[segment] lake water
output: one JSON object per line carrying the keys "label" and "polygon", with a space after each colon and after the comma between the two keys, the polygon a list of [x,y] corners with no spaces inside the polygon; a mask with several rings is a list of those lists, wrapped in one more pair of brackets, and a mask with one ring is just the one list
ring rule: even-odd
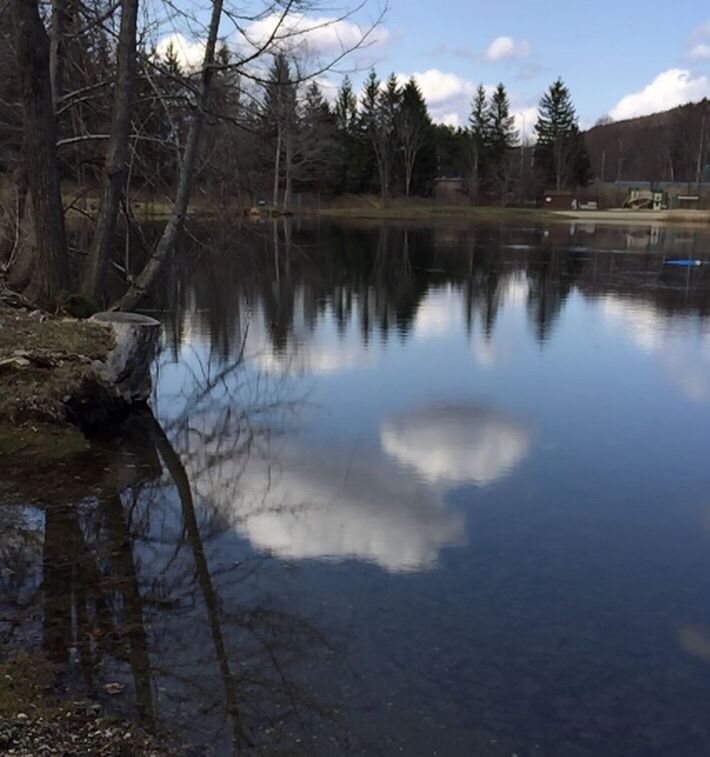
{"label": "lake water", "polygon": [[[198,231],[152,303],[164,326],[151,413],[131,418],[119,440],[97,441],[91,451],[18,482],[2,475],[0,629],[4,643],[41,648],[56,665],[57,687],[93,696],[117,711],[213,753],[547,756],[699,756],[710,749],[710,232],[676,228],[495,225],[451,222],[428,225],[308,222]],[[666,258],[698,258],[707,264],[693,269],[664,265]],[[126,687],[112,696],[104,687],[109,681]]]}

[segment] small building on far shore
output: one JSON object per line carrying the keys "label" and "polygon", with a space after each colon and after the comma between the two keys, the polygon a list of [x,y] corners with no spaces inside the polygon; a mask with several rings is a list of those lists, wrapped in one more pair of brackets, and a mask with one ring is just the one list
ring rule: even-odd
{"label": "small building on far shore", "polygon": [[571,210],[575,195],[573,191],[569,190],[545,190],[543,194],[543,208],[551,210]]}

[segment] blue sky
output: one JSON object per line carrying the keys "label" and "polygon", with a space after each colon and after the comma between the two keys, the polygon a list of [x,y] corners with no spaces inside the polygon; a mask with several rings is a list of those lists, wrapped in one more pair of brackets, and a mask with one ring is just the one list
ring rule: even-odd
{"label": "blue sky", "polygon": [[[592,2],[545,0],[536,3],[507,0],[486,3],[458,0],[435,3],[422,0],[392,0],[385,26],[390,35],[379,53],[378,69],[407,73],[432,71],[453,74],[467,82],[506,83],[516,108],[534,108],[544,87],[560,74],[571,89],[581,119],[588,124],[613,111],[617,117],[636,115],[654,105],[671,107],[681,101],[710,95],[710,4],[699,0],[678,0],[671,2],[628,0],[596,0]],[[461,116],[461,104],[454,95],[442,104]],[[649,88],[644,96],[617,107],[625,97]],[[510,38],[494,47],[492,56],[484,54],[498,38]],[[426,93],[431,101],[439,96],[434,90]],[[437,104],[437,115],[441,117],[446,109]],[[671,70],[674,74],[657,79]]]}
{"label": "blue sky", "polygon": [[[465,123],[474,90],[479,81],[490,87],[502,80],[507,86],[520,126],[524,117],[528,132],[534,120],[537,102],[545,87],[559,75],[570,88],[583,126],[589,126],[607,113],[618,119],[654,112],[710,95],[710,4],[705,0],[644,0],[597,0],[593,2],[496,0],[483,3],[472,0],[389,0],[389,10],[376,35],[377,43],[353,55],[339,69],[354,69],[352,76],[358,86],[372,62],[383,79],[391,71],[403,77],[416,74],[435,120],[456,124]],[[339,21],[335,27],[325,28],[322,24],[342,10],[326,2],[298,16],[296,23],[299,29],[307,29],[310,48],[317,58],[325,61],[358,36],[357,21],[362,25],[377,12],[379,0],[368,0],[366,7],[355,17]],[[272,22],[268,16],[246,27],[252,39],[261,37]],[[332,92],[341,79],[333,71],[320,79]],[[232,31],[235,47],[243,44]],[[222,31],[229,36],[225,23]]]}

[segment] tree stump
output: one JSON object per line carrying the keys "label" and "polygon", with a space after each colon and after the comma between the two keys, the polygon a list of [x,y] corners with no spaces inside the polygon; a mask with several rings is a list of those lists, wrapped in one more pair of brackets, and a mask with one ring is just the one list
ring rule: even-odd
{"label": "tree stump", "polygon": [[91,320],[110,326],[113,331],[115,344],[105,360],[95,363],[96,372],[101,380],[113,386],[119,398],[129,404],[144,402],[149,398],[151,389],[151,366],[154,359],[159,333],[160,322],[150,317],[133,313],[115,312],[108,311],[95,314]]}

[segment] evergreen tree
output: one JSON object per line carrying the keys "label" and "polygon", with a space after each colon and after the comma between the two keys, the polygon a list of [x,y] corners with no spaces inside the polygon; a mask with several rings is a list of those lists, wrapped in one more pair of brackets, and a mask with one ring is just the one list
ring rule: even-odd
{"label": "evergreen tree", "polygon": [[167,74],[178,79],[183,76],[182,68],[177,50],[172,40],[170,40],[165,51],[163,61],[161,61],[163,68]]}
{"label": "evergreen tree", "polygon": [[336,125],[340,132],[345,134],[352,133],[357,127],[357,101],[352,86],[350,78],[346,74],[338,92],[335,107]]}
{"label": "evergreen tree", "polygon": [[306,183],[308,189],[316,191],[320,194],[332,178],[332,162],[329,158],[333,151],[336,132],[335,117],[329,107],[317,82],[313,80],[307,87],[301,108],[298,132],[298,148],[297,163],[299,180]]}
{"label": "evergreen tree", "polygon": [[553,184],[557,190],[579,185],[586,185],[590,177],[590,162],[585,140],[579,129],[577,116],[567,88],[559,77],[541,98],[535,130],[537,137],[535,152],[536,163],[544,174],[546,181]]}
{"label": "evergreen tree", "polygon": [[334,114],[337,136],[333,160],[333,190],[337,193],[359,192],[368,190],[371,178],[375,170],[368,141],[362,131],[357,108],[357,101],[350,78],[346,75],[338,92],[334,108]]}
{"label": "evergreen tree", "polygon": [[448,125],[438,123],[433,128],[436,153],[436,172],[439,177],[450,178],[463,176],[468,168],[469,156],[469,135],[465,130]]}
{"label": "evergreen tree", "polygon": [[436,169],[436,152],[433,137],[432,123],[422,94],[414,78],[410,78],[402,91],[396,118],[397,139],[400,151],[405,196],[410,196],[413,192],[426,195],[431,189]]}
{"label": "evergreen tree", "polygon": [[471,145],[471,176],[469,190],[472,197],[477,199],[480,189],[481,183],[485,176],[487,160],[491,141],[491,132],[490,113],[487,107],[485,89],[481,83],[477,89],[472,105],[472,109],[469,121],[469,130]]}
{"label": "evergreen tree", "polygon": [[498,194],[501,204],[505,204],[512,180],[511,150],[517,142],[517,131],[514,124],[514,118],[510,113],[510,106],[507,93],[503,84],[499,83],[493,94],[488,108],[489,120],[490,181],[491,189]]}
{"label": "evergreen tree", "polygon": [[517,131],[514,124],[514,118],[510,113],[510,105],[507,93],[504,85],[499,82],[493,94],[488,108],[489,136],[489,143],[492,157],[494,161],[499,161],[517,142]]}

